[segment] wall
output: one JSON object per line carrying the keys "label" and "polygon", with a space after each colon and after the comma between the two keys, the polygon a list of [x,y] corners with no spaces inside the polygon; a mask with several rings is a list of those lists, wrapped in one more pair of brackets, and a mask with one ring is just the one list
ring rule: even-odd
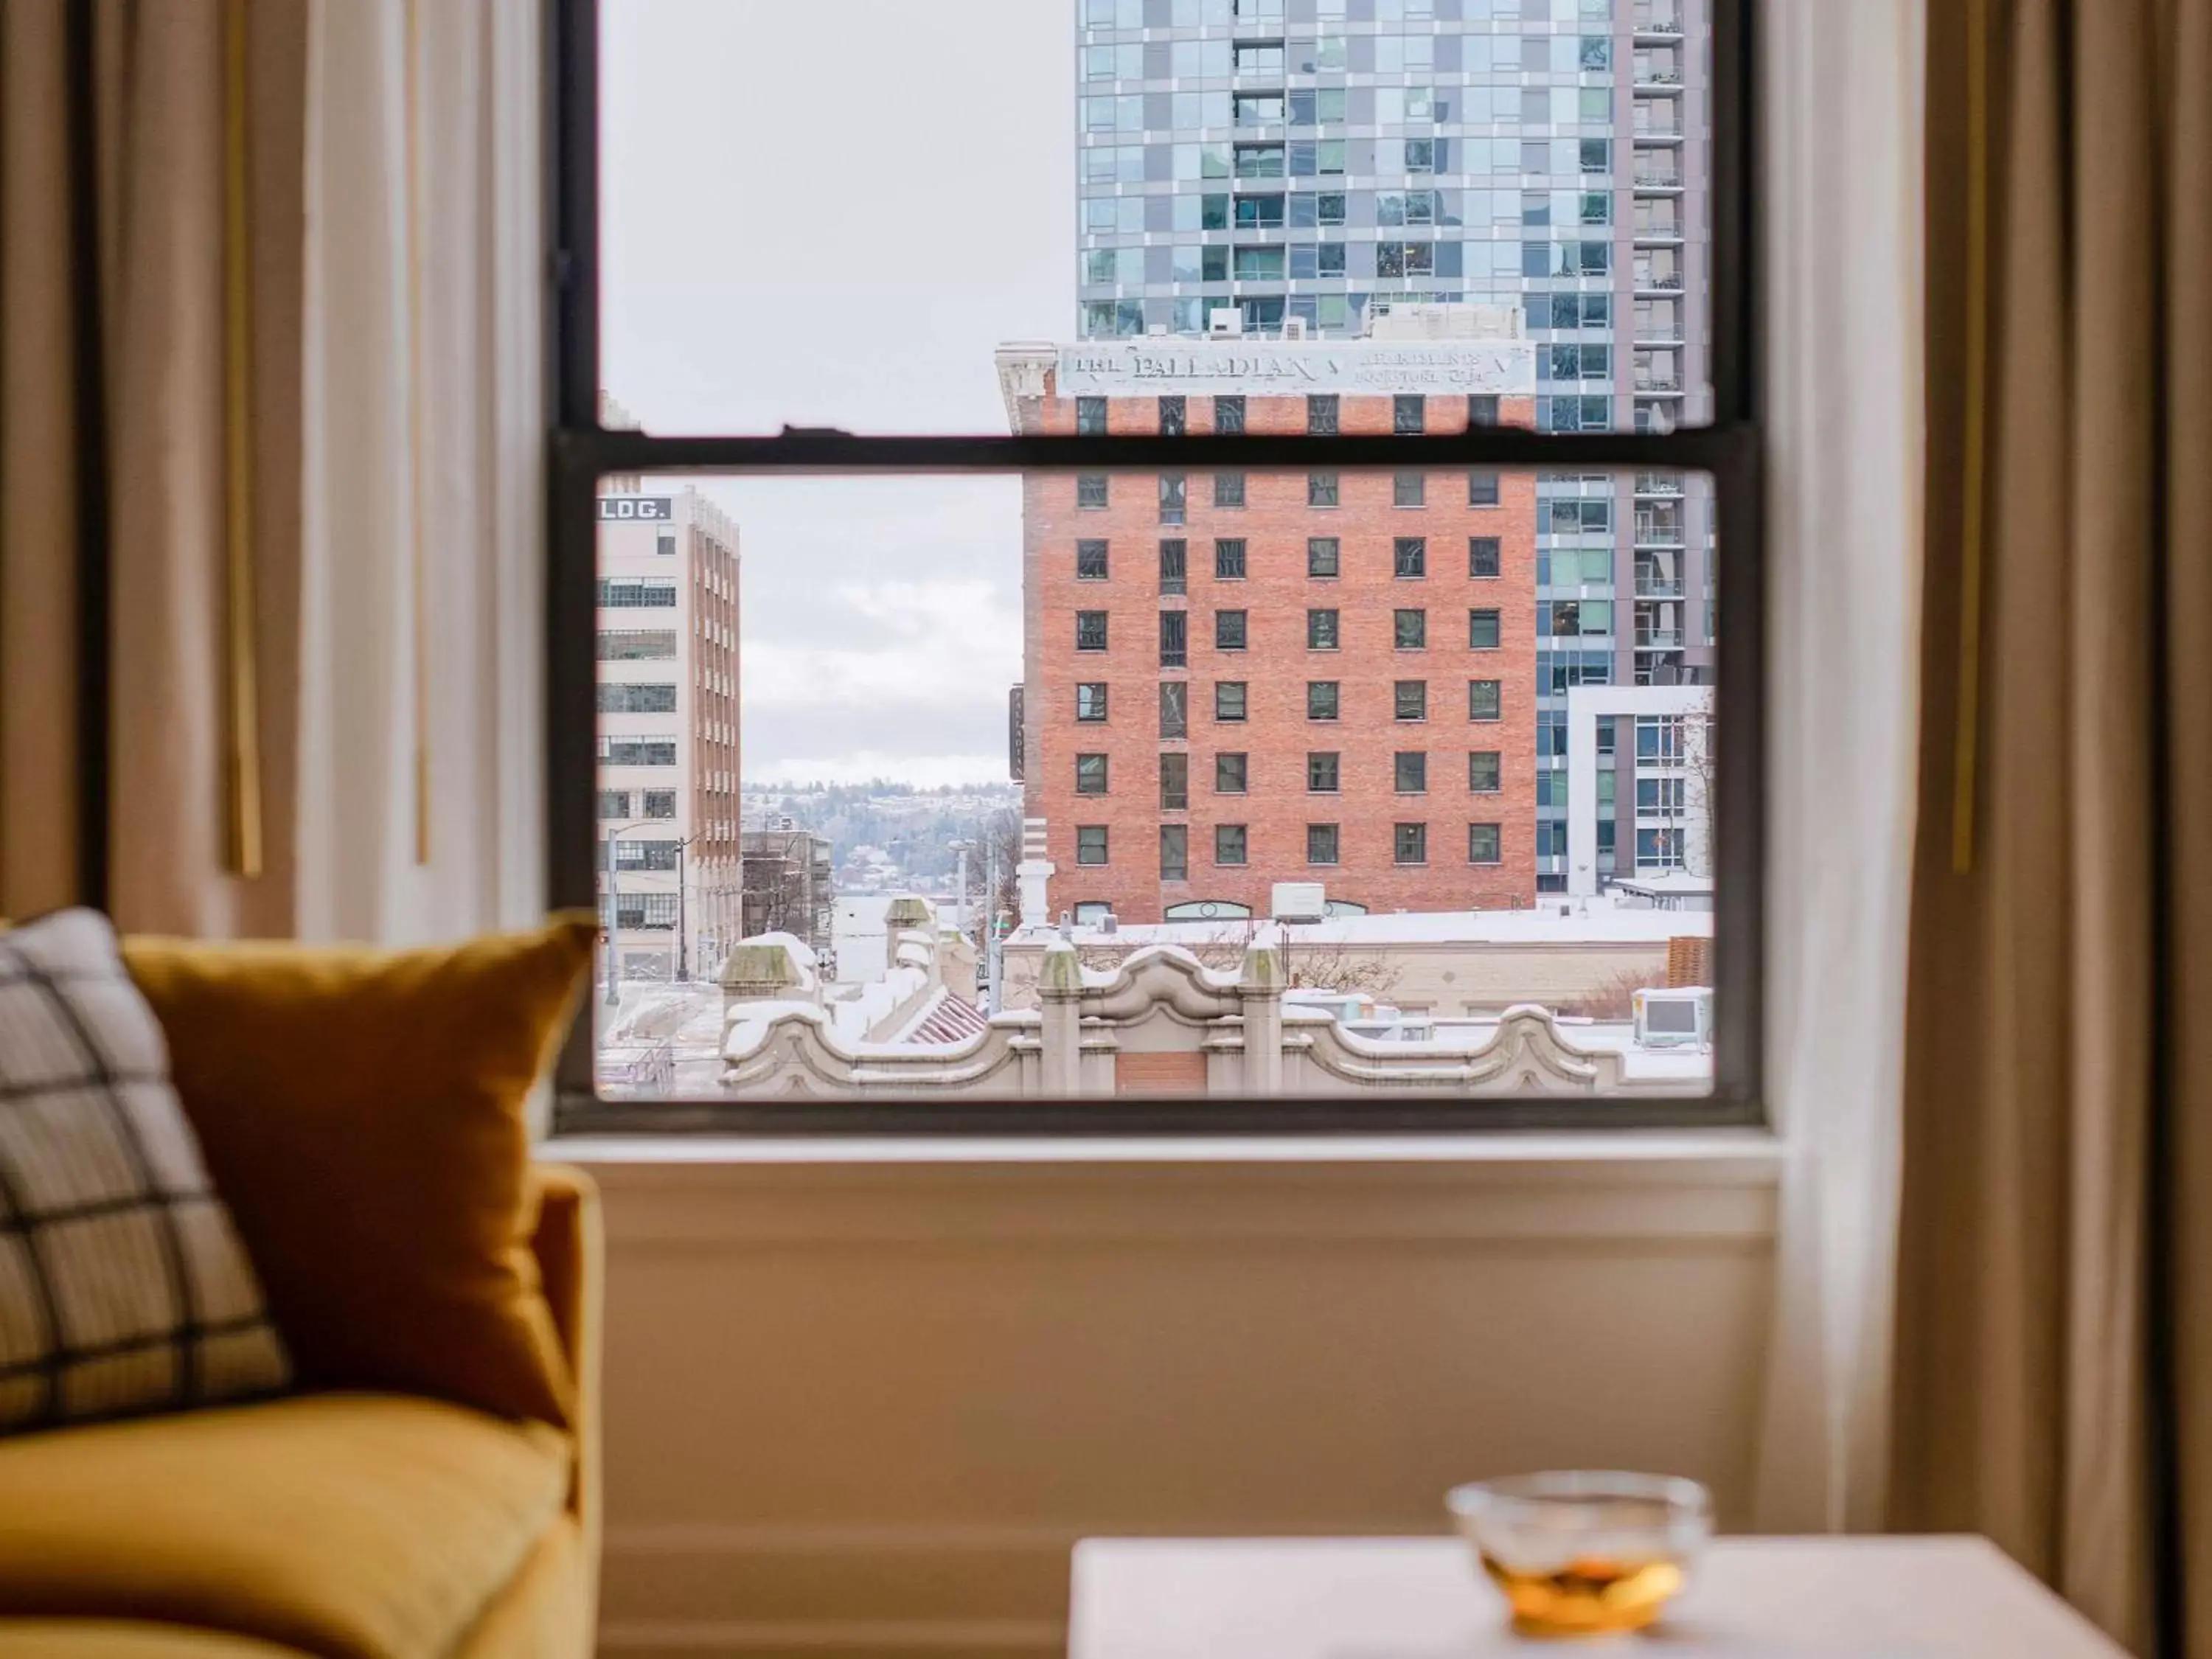
{"label": "wall", "polygon": [[605,1189],[609,1227],[605,1654],[1048,1655],[1060,1651],[1068,1547],[1084,1534],[1436,1532],[1447,1485],[1486,1474],[1558,1463],[1668,1468],[1712,1482],[1726,1522],[1744,1520],[1772,1267],[1773,1159],[1759,1137],[1490,1140],[1479,1158],[1413,1141],[1268,1157],[1209,1143],[1148,1161],[1128,1152],[1042,1164],[1006,1146],[962,1162],[864,1162],[869,1147],[760,1149],[732,1164],[706,1143],[556,1150],[588,1158]]}

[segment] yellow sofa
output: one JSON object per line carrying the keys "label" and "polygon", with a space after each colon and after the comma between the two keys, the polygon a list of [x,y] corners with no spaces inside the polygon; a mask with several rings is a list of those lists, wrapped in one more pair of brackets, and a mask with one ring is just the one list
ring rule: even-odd
{"label": "yellow sofa", "polygon": [[9,1659],[560,1659],[592,1651],[598,1553],[597,1451],[599,1231],[595,1192],[580,1172],[539,1164],[532,1253],[576,1388],[575,1431],[507,1420],[442,1401],[395,1393],[330,1392],[0,1439],[0,1655]]}

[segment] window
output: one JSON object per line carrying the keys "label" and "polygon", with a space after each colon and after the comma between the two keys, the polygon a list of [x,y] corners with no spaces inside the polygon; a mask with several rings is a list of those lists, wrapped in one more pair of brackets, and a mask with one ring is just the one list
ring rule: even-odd
{"label": "window", "polygon": [[1680,777],[1639,777],[1636,781],[1636,808],[1639,815],[1680,816],[1686,809],[1686,780]]}
{"label": "window", "polygon": [[1419,472],[1401,471],[1394,476],[1393,497],[1394,506],[1399,507],[1419,507],[1425,504],[1425,475]]}
{"label": "window", "polygon": [[1109,487],[1108,474],[1081,474],[1077,477],[1077,506],[1082,509],[1105,509],[1109,504]]}
{"label": "window", "polygon": [[1401,537],[1395,538],[1394,545],[1394,574],[1399,578],[1419,578],[1425,576],[1425,538],[1419,537]]}
{"label": "window", "polygon": [[1476,865],[1494,865],[1502,862],[1501,826],[1495,823],[1476,823],[1468,824],[1468,862]]}
{"label": "window", "polygon": [[1499,648],[1501,641],[1500,612],[1495,609],[1470,609],[1469,613],[1469,646],[1470,649],[1485,650]]}
{"label": "window", "polygon": [[1401,650],[1425,649],[1426,645],[1425,611],[1420,609],[1401,608],[1393,611],[1393,647]]}
{"label": "window", "polygon": [[1247,648],[1247,612],[1241,610],[1225,610],[1214,612],[1214,647],[1219,651],[1242,651]]}
{"label": "window", "polygon": [[1241,794],[1248,792],[1248,755],[1239,752],[1217,754],[1216,759],[1215,793]]}
{"label": "window", "polygon": [[1394,757],[1394,791],[1399,793],[1425,793],[1427,787],[1427,755],[1423,751],[1400,751]]}
{"label": "window", "polygon": [[1474,721],[1494,721],[1502,718],[1501,700],[1501,682],[1495,680],[1471,680],[1468,684],[1469,704],[1469,720]]}
{"label": "window", "polygon": [[1076,649],[1082,652],[1104,652],[1108,647],[1108,613],[1102,611],[1077,611],[1075,618]]}
{"label": "window", "polygon": [[1105,795],[1108,792],[1108,757],[1102,753],[1081,753],[1075,757],[1075,793],[1080,795]]}
{"label": "window", "polygon": [[676,816],[677,791],[671,789],[647,789],[642,792],[641,817],[650,819],[671,819]]}
{"label": "window", "polygon": [[1469,394],[1468,409],[1468,424],[1472,428],[1497,426],[1500,424],[1500,402],[1497,394]]}
{"label": "window", "polygon": [[677,653],[677,636],[674,630],[618,630],[600,632],[597,637],[597,654],[599,660],[673,660]]}
{"label": "window", "polygon": [[1158,400],[1158,422],[1159,434],[1164,436],[1181,436],[1185,434],[1186,421],[1186,399],[1180,396],[1162,396]]}
{"label": "window", "polygon": [[1500,752],[1496,750],[1477,750],[1469,753],[1469,791],[1474,793],[1498,793],[1502,788]]}
{"label": "window", "polygon": [[1306,826],[1307,863],[1318,866],[1334,866],[1340,861],[1340,826],[1334,823],[1315,823]]}
{"label": "window", "polygon": [[1188,613],[1179,611],[1166,611],[1159,613],[1160,665],[1164,667],[1182,667],[1188,665]]}
{"label": "window", "polygon": [[1334,793],[1340,790],[1340,755],[1334,752],[1309,753],[1307,772],[1309,793]]}
{"label": "window", "polygon": [[1219,538],[1215,541],[1214,574],[1217,580],[1243,580],[1246,574],[1246,542],[1242,538]]}
{"label": "window", "polygon": [[615,579],[599,581],[597,604],[602,608],[672,608],[678,602],[675,583],[634,580]]}
{"label": "window", "polygon": [[1500,505],[1500,484],[1498,473],[1495,471],[1476,470],[1468,474],[1468,503],[1470,507],[1495,507]]}
{"label": "window", "polygon": [[1159,805],[1163,811],[1180,811],[1188,809],[1188,756],[1181,752],[1165,752],[1159,757]]}
{"label": "window", "polygon": [[1108,579],[1109,543],[1102,539],[1079,540],[1076,545],[1076,576],[1079,580],[1103,580]]}
{"label": "window", "polygon": [[1221,434],[1242,434],[1246,429],[1246,401],[1243,395],[1222,395],[1213,398],[1214,431]]}
{"label": "window", "polygon": [[1338,432],[1340,403],[1336,395],[1310,394],[1306,398],[1307,430],[1309,435],[1335,435]]}
{"label": "window", "polygon": [[1246,475],[1241,471],[1220,471],[1214,475],[1213,504],[1216,507],[1241,508],[1246,505]]}
{"label": "window", "polygon": [[1336,609],[1317,608],[1307,611],[1307,646],[1310,650],[1334,650],[1340,647],[1340,613]]}
{"label": "window", "polygon": [[1218,722],[1242,722],[1247,719],[1247,686],[1244,682],[1223,682],[1215,683],[1215,705],[1214,718]]}
{"label": "window", "polygon": [[1310,578],[1334,578],[1340,575],[1340,544],[1338,538],[1310,538],[1308,541],[1308,574]]}
{"label": "window", "polygon": [[1397,681],[1394,687],[1394,718],[1399,721],[1419,721],[1426,719],[1426,683],[1423,681]]}
{"label": "window", "polygon": [[601,791],[598,793],[597,817],[602,820],[625,818],[631,816],[630,791]]}
{"label": "window", "polygon": [[1184,522],[1186,497],[1184,476],[1181,474],[1161,474],[1158,479],[1159,523],[1178,526]]}
{"label": "window", "polygon": [[1079,723],[1103,723],[1108,719],[1108,685],[1103,683],[1081,683],[1076,688],[1076,719]]}
{"label": "window", "polygon": [[1241,866],[1247,863],[1248,842],[1247,827],[1241,824],[1216,825],[1214,832],[1216,866]]}
{"label": "window", "polygon": [[1187,592],[1187,542],[1182,538],[1162,539],[1159,544],[1159,590],[1162,594],[1180,594]]}
{"label": "window", "polygon": [[1339,503],[1339,476],[1334,472],[1310,472],[1308,480],[1308,503],[1310,507],[1336,507]]}
{"label": "window", "polygon": [[674,766],[677,763],[678,743],[674,737],[632,738],[602,735],[599,741],[599,758],[603,764],[619,766]]}
{"label": "window", "polygon": [[1103,866],[1109,863],[1109,830],[1106,825],[1079,825],[1076,831],[1076,862],[1080,866]]}
{"label": "window", "polygon": [[1183,882],[1188,879],[1188,829],[1184,824],[1166,824],[1159,828],[1160,879],[1164,882]]}
{"label": "window", "polygon": [[1396,394],[1393,399],[1393,432],[1401,435],[1419,434],[1424,432],[1425,398],[1420,394]]}
{"label": "window", "polygon": [[675,714],[678,707],[678,687],[672,683],[601,683],[598,687],[598,708],[599,713],[636,714]]}
{"label": "window", "polygon": [[1474,537],[1469,538],[1469,576],[1479,579],[1498,578],[1501,573],[1501,538],[1495,537]]}
{"label": "window", "polygon": [[1159,685],[1159,736],[1164,739],[1179,739],[1188,736],[1188,683],[1183,681],[1166,681]]}
{"label": "window", "polygon": [[1337,682],[1309,682],[1307,689],[1307,718],[1310,720],[1334,721],[1340,717],[1340,687]]}
{"label": "window", "polygon": [[1419,823],[1398,823],[1394,827],[1394,861],[1400,866],[1415,866],[1426,864],[1426,824]]}
{"label": "window", "polygon": [[1105,435],[1108,431],[1108,401],[1105,398],[1085,396],[1077,398],[1077,431],[1079,435]]}

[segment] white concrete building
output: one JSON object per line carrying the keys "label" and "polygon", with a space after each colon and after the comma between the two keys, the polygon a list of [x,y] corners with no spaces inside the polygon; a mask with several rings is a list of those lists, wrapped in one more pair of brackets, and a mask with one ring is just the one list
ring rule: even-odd
{"label": "white concrete building", "polygon": [[1570,896],[1595,896],[1613,880],[1643,882],[1677,876],[1703,878],[1709,884],[1713,875],[1712,689],[1708,686],[1583,685],[1567,693],[1567,890]]}

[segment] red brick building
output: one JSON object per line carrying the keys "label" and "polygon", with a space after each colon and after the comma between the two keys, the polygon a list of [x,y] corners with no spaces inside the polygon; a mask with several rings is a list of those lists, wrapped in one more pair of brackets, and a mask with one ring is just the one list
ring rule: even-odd
{"label": "red brick building", "polygon": [[[1029,475],[1024,481],[1025,661],[1018,746],[1028,818],[1044,821],[1054,914],[1103,906],[1129,922],[1200,913],[1270,915],[1274,883],[1319,882],[1331,902],[1377,912],[1527,906],[1534,902],[1534,477],[1527,472],[1433,469],[1340,475],[1324,471]],[[1235,430],[1259,433],[1456,431],[1474,418],[1523,424],[1532,418],[1533,369],[1523,343],[1237,342],[1182,339],[1002,349],[1001,385],[1016,431],[1049,434]],[[1359,389],[1332,392],[1273,389],[1346,380]],[[1472,381],[1509,386],[1504,393],[1434,389]]]}

